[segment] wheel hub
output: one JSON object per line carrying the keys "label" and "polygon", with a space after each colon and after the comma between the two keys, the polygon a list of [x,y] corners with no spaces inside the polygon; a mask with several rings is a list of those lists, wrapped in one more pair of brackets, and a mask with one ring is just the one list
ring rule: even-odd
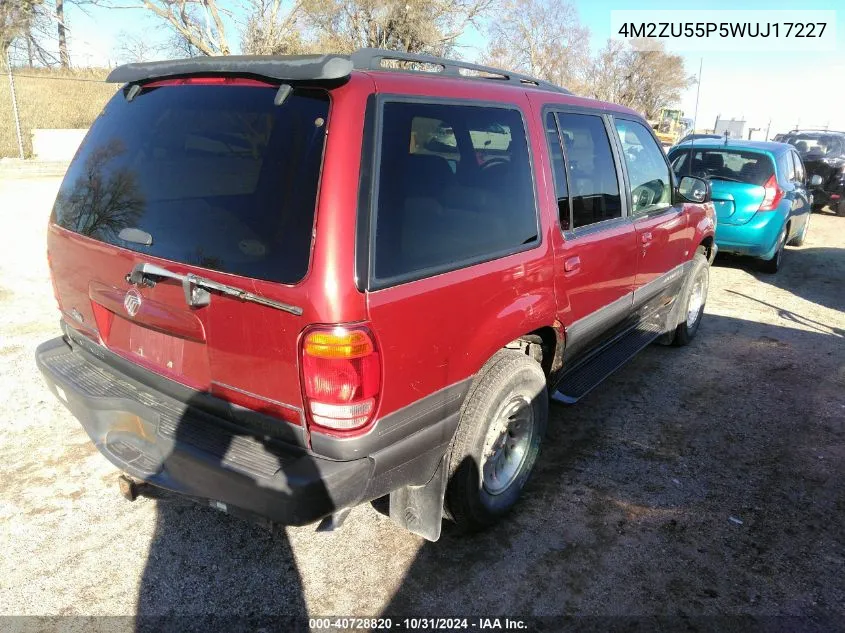
{"label": "wheel hub", "polygon": [[688,305],[688,309],[686,322],[688,328],[693,327],[699,316],[703,308],[706,298],[706,283],[703,276],[699,276],[695,281],[691,290]]}
{"label": "wheel hub", "polygon": [[521,470],[529,451],[533,429],[533,413],[529,402],[524,396],[520,395],[511,398],[500,408],[486,435],[482,455],[482,486],[491,495],[501,494],[513,484]]}

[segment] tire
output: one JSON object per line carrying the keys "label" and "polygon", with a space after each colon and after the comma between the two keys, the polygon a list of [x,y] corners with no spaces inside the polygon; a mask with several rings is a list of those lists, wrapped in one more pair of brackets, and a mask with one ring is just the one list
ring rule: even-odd
{"label": "tire", "polygon": [[[688,345],[694,338],[700,326],[703,317],[709,286],[709,263],[706,256],[699,250],[694,256],[687,282],[684,287],[681,297],[683,309],[681,316],[683,320],[677,326],[674,332],[670,332],[661,336],[657,341],[663,345],[683,346]],[[693,316],[691,309],[692,304],[697,302],[697,308]]]}
{"label": "tire", "polygon": [[803,246],[805,242],[809,227],[811,215],[812,214],[808,214],[804,225],[799,235],[794,238],[790,243],[790,245],[798,247]]}
{"label": "tire", "polygon": [[783,256],[786,243],[787,232],[787,228],[785,225],[781,230],[778,239],[778,245],[775,253],[771,259],[763,260],[760,267],[763,272],[770,274],[774,274],[778,272],[782,266]]}
{"label": "tire", "polygon": [[837,204],[836,208],[835,209],[837,215],[841,217],[845,217],[845,199],[840,199]]}
{"label": "tire", "polygon": [[462,531],[477,531],[493,525],[515,505],[532,472],[547,425],[549,403],[545,374],[538,363],[519,351],[503,349],[491,359],[476,379],[461,411],[461,418],[449,455],[449,477],[445,500],[447,514]]}

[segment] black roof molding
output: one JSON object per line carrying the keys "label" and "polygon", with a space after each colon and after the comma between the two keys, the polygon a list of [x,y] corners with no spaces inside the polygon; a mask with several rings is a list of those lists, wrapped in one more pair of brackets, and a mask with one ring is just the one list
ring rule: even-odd
{"label": "black roof molding", "polygon": [[[508,70],[455,60],[427,55],[371,48],[364,48],[358,50],[351,55],[351,60],[356,70],[371,70],[405,72],[420,72],[419,70],[397,67],[383,66],[383,60],[433,65],[442,67],[443,71],[430,73],[434,75],[444,75],[466,79],[481,79],[506,82],[571,95],[571,91],[546,81],[513,72]],[[463,70],[480,74],[476,75],[460,72]]]}
{"label": "black roof molding", "polygon": [[108,83],[132,83],[174,77],[209,74],[214,75],[245,75],[261,77],[281,81],[335,81],[347,78],[353,69],[353,65],[348,56],[338,55],[300,55],[296,56],[217,56],[152,62],[132,63],[120,66],[111,71],[107,78]]}

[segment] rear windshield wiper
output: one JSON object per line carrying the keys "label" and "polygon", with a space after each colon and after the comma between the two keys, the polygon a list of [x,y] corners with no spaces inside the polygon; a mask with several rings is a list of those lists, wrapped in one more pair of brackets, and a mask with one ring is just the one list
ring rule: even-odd
{"label": "rear windshield wiper", "polygon": [[127,282],[136,285],[155,285],[154,278],[170,278],[181,282],[183,287],[187,304],[191,307],[201,307],[210,304],[210,290],[232,297],[281,310],[299,316],[303,313],[302,308],[270,299],[230,285],[224,284],[190,273],[182,275],[151,263],[143,262],[138,264],[125,277]]}

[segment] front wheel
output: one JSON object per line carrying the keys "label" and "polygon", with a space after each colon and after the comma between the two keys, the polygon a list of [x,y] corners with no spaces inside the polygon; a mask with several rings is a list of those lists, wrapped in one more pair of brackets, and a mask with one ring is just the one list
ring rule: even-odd
{"label": "front wheel", "polygon": [[460,528],[466,531],[476,531],[494,524],[517,502],[536,462],[541,441],[546,429],[548,416],[548,397],[545,374],[539,364],[527,356],[515,350],[501,350],[489,361],[475,382],[461,413],[461,418],[449,457],[450,472],[445,501],[447,513]]}
{"label": "front wheel", "polygon": [[690,343],[698,331],[704,312],[709,286],[709,263],[705,254],[699,251],[694,256],[687,282],[679,298],[682,308],[680,323],[676,326],[675,330],[661,336],[657,341],[664,345],[684,346]]}

